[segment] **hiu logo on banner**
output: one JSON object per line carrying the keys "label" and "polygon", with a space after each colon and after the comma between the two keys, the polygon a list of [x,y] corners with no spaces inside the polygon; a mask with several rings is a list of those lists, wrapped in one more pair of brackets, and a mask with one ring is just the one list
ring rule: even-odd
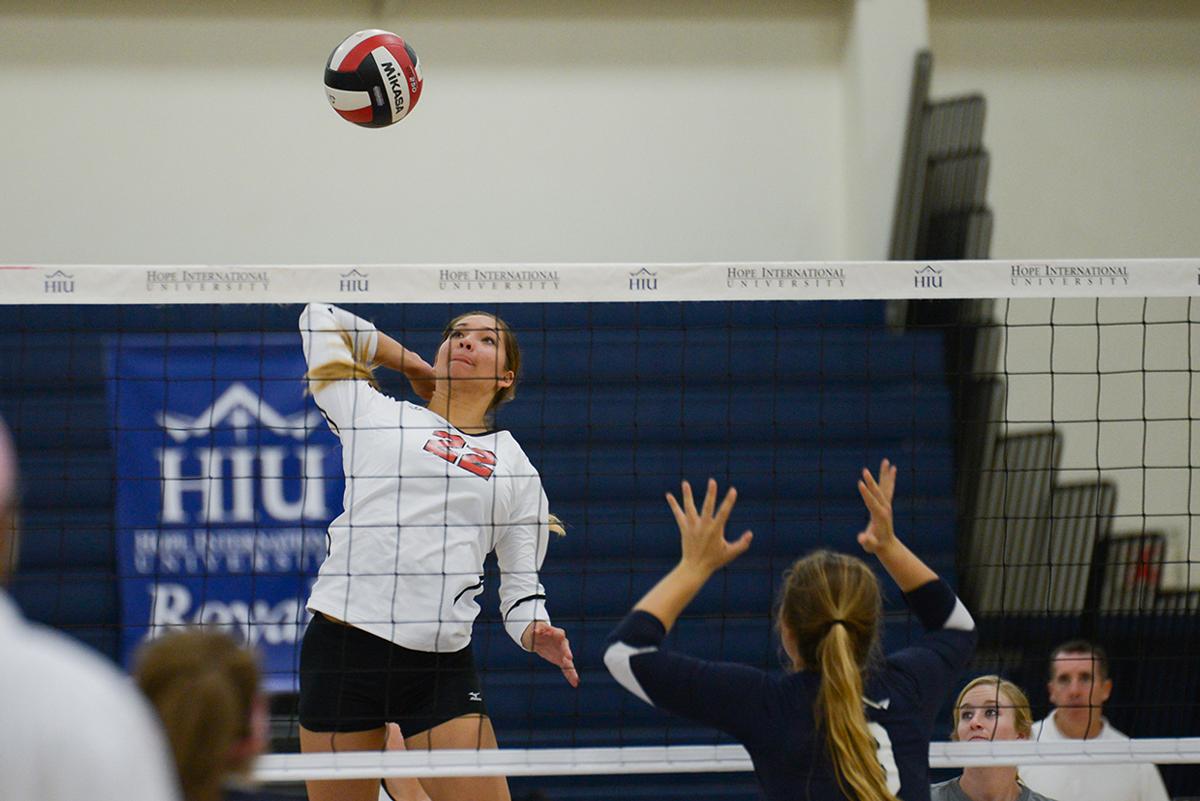
{"label": "hiu logo on banner", "polygon": [[110,347],[109,395],[116,441],[117,537],[122,613],[122,653],[127,665],[141,641],[185,624],[212,624],[233,627],[262,653],[269,688],[292,689],[295,648],[309,617],[303,606],[326,549],[326,526],[340,509],[342,486],[339,445],[310,399],[302,396],[303,358],[297,336],[196,336],[124,336]]}

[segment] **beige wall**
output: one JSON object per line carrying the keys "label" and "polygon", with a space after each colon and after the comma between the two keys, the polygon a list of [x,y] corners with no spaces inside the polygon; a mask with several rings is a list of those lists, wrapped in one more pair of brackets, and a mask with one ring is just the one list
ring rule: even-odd
{"label": "beige wall", "polygon": [[[984,138],[993,158],[988,197],[996,216],[994,258],[1196,257],[1200,247],[1200,3],[1182,0],[1121,3],[998,0],[985,4],[930,0],[930,38],[934,59],[934,96],[982,91],[989,106]],[[1170,588],[1200,587],[1200,552],[1200,535],[1189,512],[1200,504],[1200,484],[1193,466],[1200,462],[1200,404],[1191,385],[1200,366],[1200,332],[1197,307],[1183,299],[1182,300],[1016,301],[998,306],[999,318],[1012,324],[1000,369],[1007,374],[1009,392],[1006,416],[1012,431],[1053,423],[1063,436],[1062,480],[1106,479],[1118,485],[1116,534],[1158,530],[1169,535],[1163,584]]]}
{"label": "beige wall", "polygon": [[[4,110],[0,261],[256,262],[817,259],[880,257],[879,232],[890,223],[893,177],[879,128],[893,123],[872,110],[887,91],[870,59],[895,59],[885,42],[925,36],[924,0],[664,2],[492,2],[212,2],[184,11],[143,0],[88,0],[62,5],[18,0],[0,4],[0,101]],[[1200,254],[1200,4],[1187,0],[1119,3],[928,0],[928,32],[935,58],[934,95],[981,90],[990,103],[985,138],[994,158],[989,193],[997,218],[994,253],[998,257],[1168,256]],[[320,95],[320,69],[332,45],[350,31],[370,25],[396,29],[419,48],[428,80],[427,93],[411,119],[388,131],[362,131],[335,118]],[[863,34],[882,21],[890,40]],[[893,84],[906,91],[906,68]]]}
{"label": "beige wall", "polygon": [[[845,4],[831,0],[776,3],[759,0],[730,4],[601,0],[597,2],[299,2],[207,3],[202,11],[159,11],[179,4],[90,0],[62,8],[34,2],[0,4],[0,99],[5,115],[0,202],[0,262],[353,262],[779,260],[835,258],[845,252],[841,60],[849,14]],[[426,91],[411,117],[391,130],[363,130],[339,120],[327,106],[320,83],[324,61],[341,37],[367,26],[393,29],[407,37],[422,57]]]}
{"label": "beige wall", "polygon": [[1200,41],[1200,4],[1193,0],[1109,2],[1051,0],[1047,2],[930,0],[930,39],[934,58],[933,89],[936,96],[980,91],[989,104],[984,138],[993,157],[988,196],[996,215],[994,258],[1081,258],[1195,256],[1200,253]]}

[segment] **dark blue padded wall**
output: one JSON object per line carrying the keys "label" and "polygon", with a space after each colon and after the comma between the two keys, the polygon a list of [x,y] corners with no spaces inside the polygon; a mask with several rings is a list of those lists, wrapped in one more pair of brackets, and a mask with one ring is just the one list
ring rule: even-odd
{"label": "dark blue padded wall", "polygon": [[[939,331],[893,336],[883,328],[881,303],[773,303],[644,304],[593,310],[589,326],[564,313],[519,320],[520,309],[506,310],[517,328],[542,332],[521,342],[530,366],[516,401],[501,413],[540,469],[554,511],[568,522],[568,536],[552,543],[544,571],[551,613],[569,632],[584,680],[578,691],[513,648],[498,628],[476,637],[495,688],[488,701],[506,742],[530,745],[661,744],[711,742],[715,733],[664,716],[617,688],[600,663],[606,637],[616,620],[671,566],[679,551],[672,519],[661,496],[685,477],[698,485],[710,475],[740,490],[732,525],[756,531],[750,554],[712,580],[673,633],[677,646],[700,656],[778,667],[780,657],[768,618],[781,573],[795,557],[817,546],[857,551],[854,537],[866,520],[855,485],[859,470],[886,455],[902,466],[897,522],[912,544],[953,579],[954,530],[952,420]],[[913,633],[894,594],[888,640],[898,644]]]}
{"label": "dark blue padded wall", "polygon": [[[952,580],[954,547],[952,451],[953,422],[940,331],[889,334],[878,302],[507,305],[496,309],[519,332],[525,367],[516,400],[498,415],[539,467],[554,512],[568,522],[568,536],[551,544],[544,571],[551,613],[569,631],[584,682],[573,692],[557,672],[518,650],[495,622],[495,576],[491,577],[475,642],[501,744],[538,746],[712,742],[715,734],[666,717],[623,692],[608,678],[601,661],[605,638],[615,622],[672,564],[678,542],[662,495],[685,477],[697,485],[710,475],[740,491],[732,526],[756,531],[751,553],[712,580],[672,635],[677,646],[702,656],[776,667],[780,662],[768,615],[782,572],[794,557],[819,546],[851,551],[866,517],[854,486],[860,469],[888,456],[900,466],[896,524],[912,546]],[[111,445],[104,395],[104,342],[122,332],[295,332],[297,306],[15,308],[0,324],[0,411],[16,431],[25,475],[25,549],[14,593],[30,615],[72,631],[110,655],[116,654],[117,604],[113,577]],[[431,359],[443,324],[459,307],[394,305],[350,307]],[[892,592],[887,640],[894,645],[913,635],[911,623]],[[384,387],[403,395],[404,383],[388,377]]]}

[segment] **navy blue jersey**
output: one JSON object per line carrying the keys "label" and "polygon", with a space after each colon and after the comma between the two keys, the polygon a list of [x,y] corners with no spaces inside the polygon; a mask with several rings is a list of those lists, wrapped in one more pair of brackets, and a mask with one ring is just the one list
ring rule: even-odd
{"label": "navy blue jersey", "polygon": [[[745,745],[768,800],[830,801],[847,797],[840,791],[823,737],[814,720],[814,704],[819,687],[818,673],[769,671],[739,664],[704,661],[662,649],[665,627],[654,615],[635,610],[614,630],[604,661],[617,680],[627,689],[654,706],[727,732]],[[905,801],[929,801],[928,748],[935,716],[975,650],[976,634],[970,614],[944,581],[935,579],[905,596],[908,604],[927,631],[920,642],[888,655],[882,664],[869,672],[864,688],[864,706],[890,789]]]}

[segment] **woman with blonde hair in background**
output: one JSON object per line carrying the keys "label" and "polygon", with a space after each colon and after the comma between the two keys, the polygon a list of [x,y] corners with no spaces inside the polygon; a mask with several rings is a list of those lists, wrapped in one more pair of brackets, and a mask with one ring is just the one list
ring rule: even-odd
{"label": "woman with blonde hair in background", "polygon": [[[951,741],[980,742],[1029,740],[1032,729],[1032,716],[1029,702],[1025,694],[1017,685],[996,675],[985,675],[972,680],[961,691],[953,707]],[[1016,766],[967,767],[958,778],[933,785],[930,793],[932,801],[1053,801],[1021,784]]]}
{"label": "woman with blonde hair in background", "polygon": [[650,704],[730,733],[747,748],[766,798],[776,800],[926,801],[929,797],[928,746],[937,709],[975,649],[974,621],[950,588],[894,535],[891,503],[897,470],[884,459],[877,480],[865,468],[857,487],[871,517],[866,529],[857,535],[859,546],[875,557],[906,594],[907,604],[928,632],[919,642],[881,658],[877,652],[882,610],[879,582],[862,559],[823,550],[797,560],[787,572],[779,604],[778,630],[792,670],[783,674],[735,664],[704,661],[668,651],[662,645],[666,633],[712,575],[746,551],[753,536],[748,531],[734,542],[725,541],[724,528],[737,499],[731,488],[718,509],[716,482],[710,479],[702,506],[697,510],[688,482],[682,483],[682,503],[668,493],[667,500],[680,530],[682,555],[679,564],[640,600],[614,633],[604,661],[619,683]]}
{"label": "woman with blonde hair in background", "polygon": [[181,629],[142,645],[135,660],[134,679],[158,713],[172,751],[185,801],[274,801],[282,797],[250,787],[250,772],[257,757],[267,748],[269,718],[266,699],[259,689],[259,671],[256,654],[219,629]]}

